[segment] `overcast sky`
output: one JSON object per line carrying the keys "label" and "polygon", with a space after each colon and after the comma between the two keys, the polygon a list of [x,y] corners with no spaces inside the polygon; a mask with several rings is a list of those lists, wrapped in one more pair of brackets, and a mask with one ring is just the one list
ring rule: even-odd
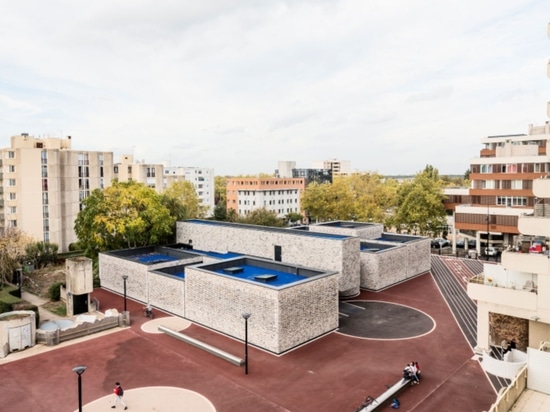
{"label": "overcast sky", "polygon": [[0,147],[9,147],[11,136],[25,132],[36,137],[72,137],[73,149],[113,151],[115,155],[130,154],[148,163],[168,162],[173,166],[213,167],[217,175],[272,173],[279,160],[295,160],[300,168],[311,167],[312,161],[337,158],[351,161],[352,169],[387,174],[414,174],[430,163],[443,174],[463,174],[481,148],[480,139],[489,135],[527,133],[528,124],[543,124],[547,119],[546,105],[550,98],[550,80],[546,75],[550,49],[547,28],[550,17],[549,0],[289,0],[285,1],[219,0],[100,0],[88,1],[0,0]]}

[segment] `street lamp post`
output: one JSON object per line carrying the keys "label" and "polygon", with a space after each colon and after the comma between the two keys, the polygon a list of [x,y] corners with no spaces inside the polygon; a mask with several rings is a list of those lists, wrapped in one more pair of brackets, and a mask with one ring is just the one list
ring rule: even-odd
{"label": "street lamp post", "polygon": [[82,392],[81,375],[83,374],[87,367],[82,365],[75,367],[71,370],[74,372],[78,375],[78,396],[79,408],[79,412],[82,412]]}
{"label": "street lamp post", "polygon": [[128,277],[128,275],[124,275],[122,276],[124,283],[124,312],[128,311],[127,310],[127,306],[126,293],[127,292],[126,285]]}
{"label": "street lamp post", "polygon": [[245,374],[248,374],[248,320],[252,314],[248,313],[243,313],[242,316],[244,318],[245,322]]}

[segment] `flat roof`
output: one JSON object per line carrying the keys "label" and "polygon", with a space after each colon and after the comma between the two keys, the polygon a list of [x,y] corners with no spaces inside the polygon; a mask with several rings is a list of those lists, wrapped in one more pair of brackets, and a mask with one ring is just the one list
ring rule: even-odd
{"label": "flat roof", "polygon": [[243,229],[284,233],[288,233],[305,236],[323,238],[331,238],[336,240],[349,238],[355,236],[320,233],[312,232],[308,230],[289,230],[289,228],[282,228],[265,226],[245,224],[206,220],[194,219],[183,221],[186,222],[209,225],[217,226],[232,227]]}

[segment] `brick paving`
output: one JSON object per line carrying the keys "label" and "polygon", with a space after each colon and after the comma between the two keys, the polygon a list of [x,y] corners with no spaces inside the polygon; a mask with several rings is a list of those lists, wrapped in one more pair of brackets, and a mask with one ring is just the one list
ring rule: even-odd
{"label": "brick paving", "polygon": [[[38,355],[0,364],[1,405],[9,405],[9,411],[75,411],[78,405],[77,379],[71,368],[83,363],[88,368],[83,375],[83,403],[88,404],[111,393],[114,381],[121,381],[129,395],[124,397],[132,411],[131,390],[152,386],[175,387],[194,391],[206,397],[219,412],[285,411],[300,412],[353,412],[368,394],[375,397],[400,378],[404,364],[416,359],[421,365],[423,376],[421,384],[406,388],[399,395],[402,411],[480,411],[488,409],[497,396],[463,335],[430,274],[426,274],[378,293],[363,292],[356,300],[388,302],[409,306],[430,316],[435,322],[435,329],[423,336],[399,340],[378,340],[353,337],[338,333],[331,333],[282,356],[275,356],[253,347],[249,349],[249,376],[243,370],[205,352],[163,334],[150,334],[140,328],[145,321],[142,304],[128,300],[127,304],[131,314],[131,327],[96,338],[61,347]],[[243,342],[192,324],[184,333],[236,355],[244,356]],[[103,309],[123,307],[123,297],[99,289],[93,292]],[[182,399],[172,410],[187,410]],[[85,412],[96,410],[84,407]],[[157,318],[163,314],[156,310]]]}

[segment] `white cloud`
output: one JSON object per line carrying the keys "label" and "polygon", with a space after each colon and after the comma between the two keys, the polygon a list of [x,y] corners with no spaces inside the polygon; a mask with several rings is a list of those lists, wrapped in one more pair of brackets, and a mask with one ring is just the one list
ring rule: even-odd
{"label": "white cloud", "polygon": [[294,0],[266,2],[244,1],[95,1],[85,5],[71,1],[23,1],[4,4],[0,19],[0,135],[7,147],[10,136],[25,131],[35,135],[72,135],[74,148],[112,150],[119,154],[131,152],[148,162],[170,161],[172,165],[213,167],[220,174],[271,172],[279,159],[296,160],[299,167],[308,167],[313,160],[332,158],[351,160],[353,168],[388,173],[414,173],[430,163],[444,173],[463,173],[480,148],[480,138],[492,134],[526,132],[528,124],[545,122],[548,81],[545,74],[549,42],[546,36],[547,6],[543,0],[462,1],[330,0],[320,1]]}

